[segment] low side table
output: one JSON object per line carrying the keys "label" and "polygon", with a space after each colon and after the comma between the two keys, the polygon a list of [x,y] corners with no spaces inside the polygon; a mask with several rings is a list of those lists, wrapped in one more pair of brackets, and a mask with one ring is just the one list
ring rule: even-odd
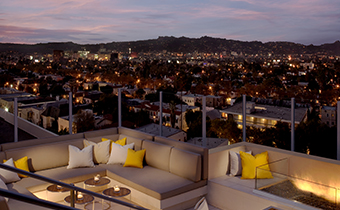
{"label": "low side table", "polygon": [[84,184],[92,187],[102,186],[106,185],[110,183],[110,180],[109,179],[104,177],[100,177],[99,181],[95,182],[97,181],[94,181],[94,178],[91,178],[84,181]]}
{"label": "low side table", "polygon": [[51,185],[47,187],[47,191],[52,192],[64,192],[71,191],[67,188],[63,187],[59,187],[55,184],[54,184],[52,185]]}
{"label": "low side table", "polygon": [[[131,194],[131,190],[127,188],[123,187],[120,187],[120,191],[118,192],[114,191],[114,189],[112,186],[111,188],[105,189],[103,192],[104,195],[117,199],[121,200],[126,198],[122,198]],[[116,207],[118,209],[119,209],[121,205],[119,204],[113,203],[115,202],[110,202],[111,207],[114,209]],[[131,198],[129,195],[129,199],[131,202]]]}
{"label": "low side table", "polygon": [[100,177],[99,181],[95,182],[93,177],[84,181],[84,187],[82,188],[95,192],[101,192],[105,189],[108,188],[109,182],[110,184],[110,179],[104,177]]}
{"label": "low side table", "polygon": [[103,194],[114,198],[123,197],[129,195],[131,192],[131,190],[127,188],[123,187],[120,187],[120,191],[118,192],[114,191],[114,188],[109,188],[103,191]]}
{"label": "low side table", "polygon": [[[96,192],[101,192],[104,188],[105,190],[110,182],[110,179],[104,177],[100,177],[99,181],[94,181],[94,178],[91,178],[84,181],[84,188],[91,191]],[[93,201],[93,208],[90,208],[90,203],[89,203],[85,205],[85,209],[100,209],[105,210],[110,208],[110,203],[107,202],[102,200],[100,202],[98,199],[95,199],[94,203]]]}
{"label": "low side table", "polygon": [[[84,204],[91,203],[94,199],[95,198],[91,195],[85,194],[83,194],[83,198],[81,199],[75,199],[75,204]],[[71,197],[70,195],[64,198],[65,202],[70,203],[71,203]]]}
{"label": "low side table", "polygon": [[46,199],[50,201],[56,202],[61,201],[65,198],[65,196],[69,195],[69,189],[64,187],[58,187],[58,185],[54,184],[50,185],[46,188]]}

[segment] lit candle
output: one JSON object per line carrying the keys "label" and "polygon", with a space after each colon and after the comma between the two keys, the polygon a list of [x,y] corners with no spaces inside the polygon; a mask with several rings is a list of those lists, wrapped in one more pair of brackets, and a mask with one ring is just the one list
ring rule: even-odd
{"label": "lit candle", "polygon": [[117,184],[115,187],[114,185],[114,190],[115,192],[119,192],[120,190],[119,186]]}
{"label": "lit candle", "polygon": [[100,175],[98,174],[94,177],[94,181],[97,182],[100,180]]}
{"label": "lit candle", "polygon": [[82,200],[83,198],[83,194],[80,192],[78,192],[77,197],[78,200]]}

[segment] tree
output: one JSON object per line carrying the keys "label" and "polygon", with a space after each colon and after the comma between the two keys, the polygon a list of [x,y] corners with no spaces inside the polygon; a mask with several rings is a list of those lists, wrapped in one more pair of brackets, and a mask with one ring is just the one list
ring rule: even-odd
{"label": "tree", "polygon": [[92,130],[95,128],[95,120],[92,111],[84,110],[79,110],[75,116],[75,121],[77,132],[78,133],[87,131]]}
{"label": "tree", "polygon": [[108,85],[102,87],[101,86],[100,91],[106,94],[109,94],[113,93],[113,87],[112,87]]}
{"label": "tree", "polygon": [[143,97],[145,93],[146,92],[142,89],[140,87],[137,91],[136,90],[134,94],[136,98],[143,99]]}
{"label": "tree", "polygon": [[44,82],[40,83],[39,90],[40,96],[47,96],[49,93],[48,89],[48,85],[46,81],[42,81]]}

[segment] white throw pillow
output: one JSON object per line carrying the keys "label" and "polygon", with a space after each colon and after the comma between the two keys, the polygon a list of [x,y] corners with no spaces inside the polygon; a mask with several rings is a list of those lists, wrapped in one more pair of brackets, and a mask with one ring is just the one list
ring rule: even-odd
{"label": "white throw pillow", "polygon": [[[0,179],[0,188],[3,189],[8,190],[8,188],[2,179]],[[6,197],[4,197],[6,200],[8,203],[8,198]]]}
{"label": "white throw pillow", "polygon": [[97,143],[83,139],[84,147],[86,147],[92,145],[93,145],[93,159],[94,163],[101,163],[106,164],[109,158],[110,154],[110,141],[105,141],[98,143]]}
{"label": "white throw pillow", "polygon": [[113,143],[112,142],[112,147],[110,156],[108,161],[107,164],[124,164],[126,160],[128,151],[128,148],[133,149],[134,145],[134,143],[128,144],[123,146]]}
{"label": "white throw pillow", "polygon": [[94,167],[93,158],[93,145],[86,147],[81,150],[75,146],[69,145],[69,162],[67,168],[68,169],[70,169],[80,167]]}
{"label": "white throw pillow", "polygon": [[[17,173],[7,170],[3,169],[2,169],[0,169],[0,178],[7,184],[12,182],[19,181],[20,179]],[[15,167],[14,163],[12,158],[11,158],[8,160],[3,164],[10,166]]]}
{"label": "white throw pillow", "polygon": [[[242,175],[242,165],[240,156],[239,152],[229,151],[230,167],[230,176],[237,176]],[[253,152],[249,151],[245,153],[251,154]]]}

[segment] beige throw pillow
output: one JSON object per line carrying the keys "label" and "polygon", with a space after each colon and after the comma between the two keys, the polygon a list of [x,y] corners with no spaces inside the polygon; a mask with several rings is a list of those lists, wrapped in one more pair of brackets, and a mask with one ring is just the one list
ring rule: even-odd
{"label": "beige throw pillow", "polygon": [[[242,175],[242,165],[240,156],[239,152],[229,151],[230,157],[229,155],[230,165],[230,176],[237,176]],[[245,153],[252,154],[251,150]]]}
{"label": "beige throw pillow", "polygon": [[76,168],[81,167],[94,167],[93,158],[93,145],[86,147],[81,150],[75,146],[69,145],[69,162],[67,168],[68,169]]}
{"label": "beige throw pillow", "polygon": [[[8,190],[8,188],[2,179],[0,179],[0,188],[6,190]],[[6,197],[4,197],[7,202],[8,202],[8,198]]]}
{"label": "beige throw pillow", "polygon": [[93,145],[93,159],[94,163],[98,164],[103,163],[101,164],[106,164],[109,158],[110,154],[110,141],[105,141],[98,143],[97,143],[90,141],[83,139],[84,147],[89,147],[87,146]]}
{"label": "beige throw pillow", "polygon": [[[0,169],[0,178],[7,184],[12,182],[19,181],[20,179],[17,173],[7,170],[3,169],[2,169]],[[15,167],[14,163],[12,158],[11,158],[8,160],[3,164],[10,166]]]}
{"label": "beige throw pillow", "polygon": [[110,157],[107,163],[108,164],[124,164],[126,160],[129,147],[131,149],[135,148],[134,147],[134,143],[128,144],[123,146],[113,143],[112,144],[112,148]]}

